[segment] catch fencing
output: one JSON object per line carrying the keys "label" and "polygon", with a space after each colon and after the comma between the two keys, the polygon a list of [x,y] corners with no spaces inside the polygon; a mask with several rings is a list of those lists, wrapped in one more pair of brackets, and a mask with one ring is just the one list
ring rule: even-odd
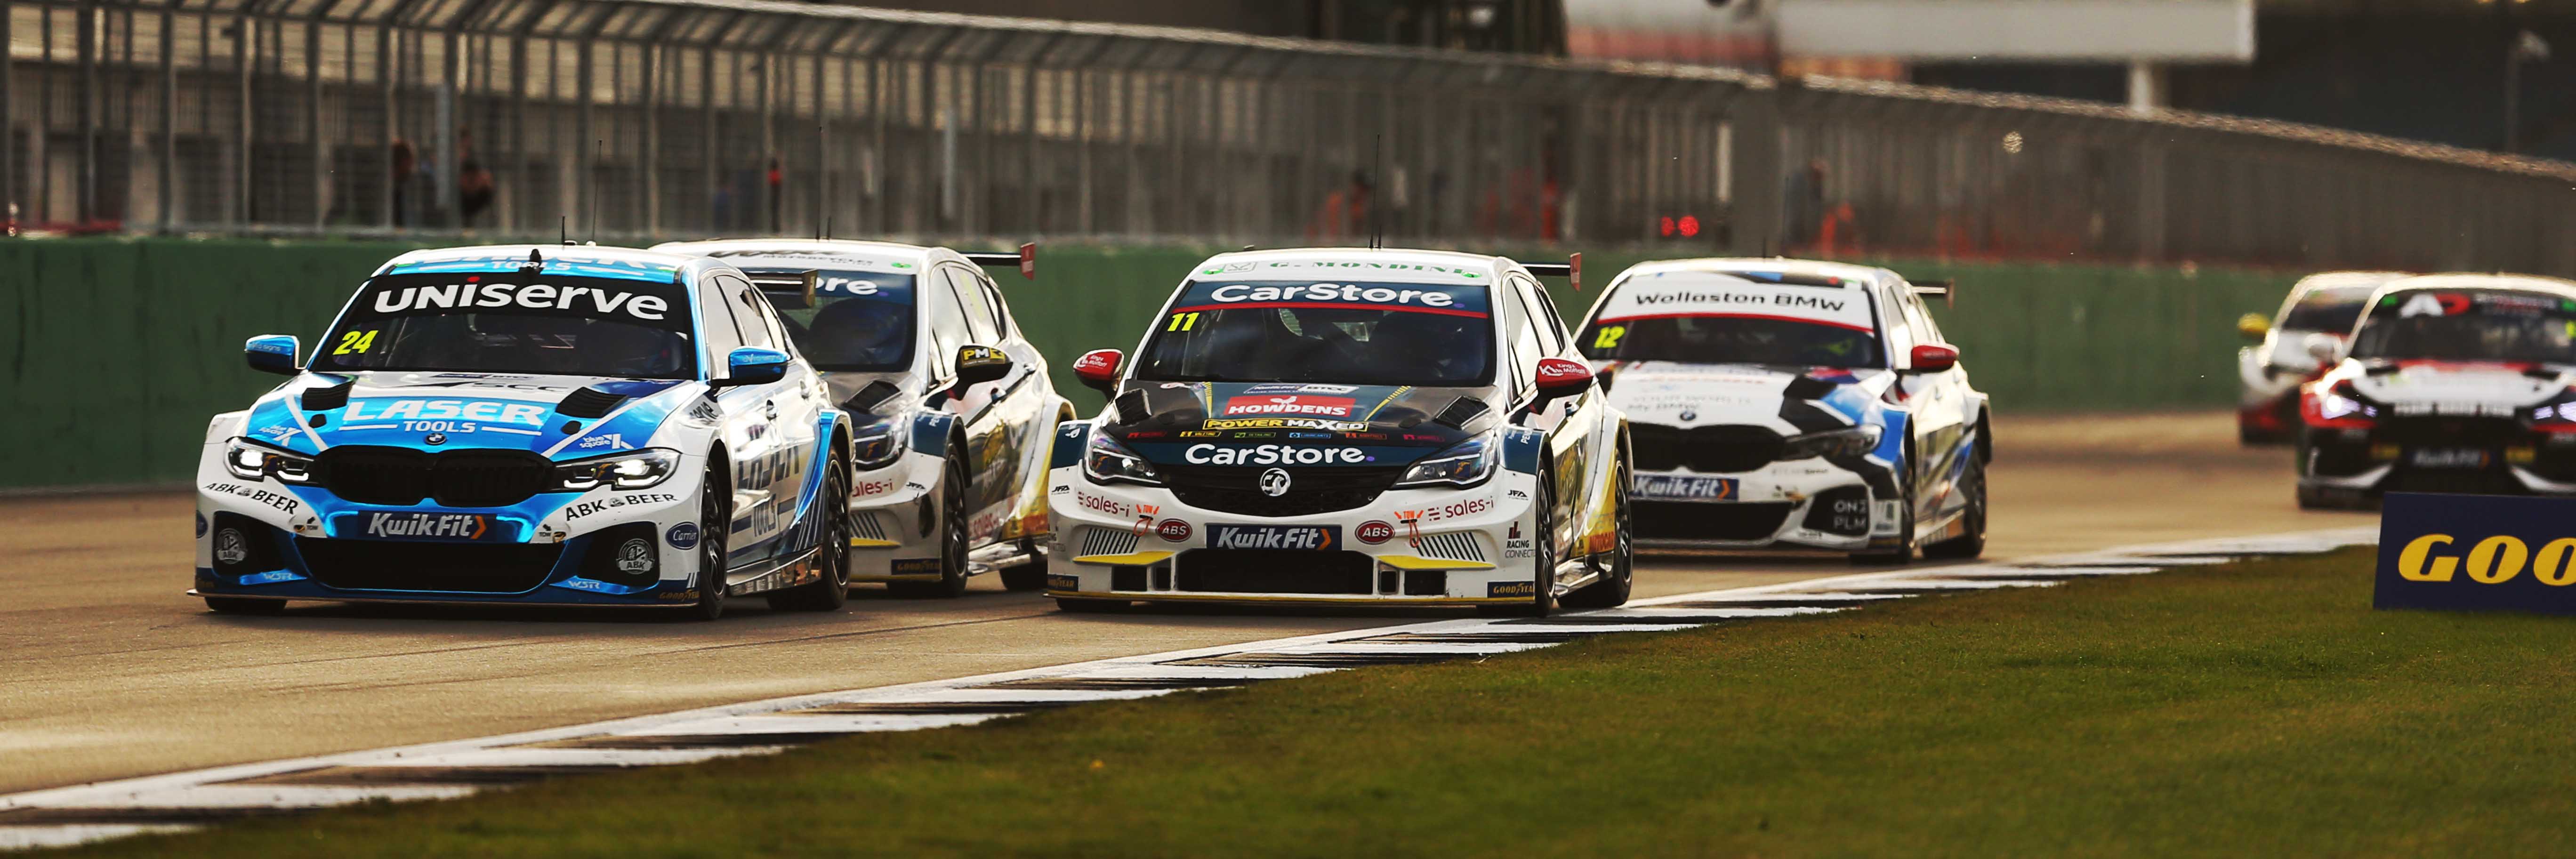
{"label": "catch fencing", "polygon": [[650,239],[765,234],[1232,244],[1357,243],[1378,232],[1390,243],[1457,247],[1662,245],[1677,255],[1708,252],[1902,253],[1997,258],[2231,262],[2292,267],[2482,268],[2576,275],[2576,167],[2295,125],[1819,78],[1781,79],[1713,68],[1588,62],[1252,37],[1206,31],[905,12],[755,0],[8,0],[0,68],[0,196],[24,229],[273,235]]}

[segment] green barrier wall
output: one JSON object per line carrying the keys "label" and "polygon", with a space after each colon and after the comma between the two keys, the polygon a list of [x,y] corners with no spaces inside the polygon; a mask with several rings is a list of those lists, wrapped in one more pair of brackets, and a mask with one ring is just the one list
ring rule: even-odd
{"label": "green barrier wall", "polygon": [[[10,452],[0,487],[60,487],[179,483],[191,477],[206,416],[244,407],[279,378],[250,371],[239,356],[243,339],[260,333],[292,333],[306,339],[306,349],[359,280],[408,244],[158,239],[8,240],[0,243],[0,304],[7,316],[5,399],[17,413],[0,424],[0,448]],[[2233,402],[2236,315],[2273,310],[2293,277],[2287,275],[2088,266],[1893,262],[1889,266],[1917,278],[1957,277],[1960,303],[1934,311],[1981,387],[2007,412],[2213,407]],[[1208,251],[1196,249],[1047,246],[1041,252],[1039,281],[998,277],[1029,337],[1047,351],[1059,386],[1087,413],[1101,401],[1070,377],[1071,359],[1090,348],[1132,348],[1166,295]],[[1552,284],[1562,310],[1578,317],[1617,272],[1650,254],[1587,254],[1588,291]]]}

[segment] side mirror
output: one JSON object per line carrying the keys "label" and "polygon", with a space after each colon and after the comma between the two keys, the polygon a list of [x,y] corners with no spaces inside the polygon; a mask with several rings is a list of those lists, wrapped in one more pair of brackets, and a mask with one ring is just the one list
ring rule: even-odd
{"label": "side mirror", "polygon": [[1119,349],[1101,349],[1087,352],[1075,361],[1073,368],[1076,375],[1084,385],[1111,397],[1116,396],[1120,369],[1124,355]]}
{"label": "side mirror", "polygon": [[1958,348],[1945,344],[1921,344],[1913,347],[1910,353],[1910,369],[1915,372],[1927,373],[1948,371],[1956,366],[1960,355]]}
{"label": "side mirror", "polygon": [[728,375],[724,378],[712,380],[709,386],[714,388],[775,383],[783,378],[788,368],[789,356],[781,350],[747,346],[734,349],[728,356]]}
{"label": "side mirror", "polygon": [[959,386],[978,384],[1002,380],[1014,366],[1012,359],[1001,349],[978,345],[966,345],[959,348],[956,358]]}
{"label": "side mirror", "polygon": [[2249,313],[2240,317],[2236,324],[2237,331],[2249,340],[2259,341],[2269,333],[2271,328],[2270,320],[2267,316],[2257,313]]}
{"label": "side mirror", "polygon": [[1554,400],[1578,396],[1593,385],[1593,374],[1590,368],[1581,362],[1562,358],[1542,358],[1536,366],[1537,399],[1533,404],[1533,410],[1543,407]]}
{"label": "side mirror", "polygon": [[2343,349],[2343,342],[2332,334],[2313,333],[2306,336],[2302,342],[2302,348],[2309,355],[2317,360],[2321,366],[2331,365],[2341,360]]}
{"label": "side mirror", "polygon": [[247,365],[254,370],[284,375],[295,375],[301,372],[297,362],[300,346],[299,339],[291,335],[262,335],[249,338],[245,344],[245,356]]}

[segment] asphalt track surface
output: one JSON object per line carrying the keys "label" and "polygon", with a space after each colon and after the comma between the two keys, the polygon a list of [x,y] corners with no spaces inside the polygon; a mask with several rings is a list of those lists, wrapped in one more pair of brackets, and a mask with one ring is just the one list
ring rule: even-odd
{"label": "asphalt track surface", "polygon": [[[863,585],[841,614],[772,613],[745,599],[716,624],[676,623],[630,613],[303,604],[276,618],[214,616],[188,596],[192,499],[184,493],[11,499],[0,503],[0,586],[10,596],[0,626],[0,793],[228,764],[479,736],[796,694],[887,685],[1448,617],[1453,613],[1142,607],[1122,615],[1064,616],[1038,596],[1008,593],[986,576],[961,600],[896,600]],[[2367,525],[2368,514],[2299,512],[2292,503],[2286,450],[2237,448],[2228,414],[1996,418],[2000,455],[1991,472],[1990,561],[2154,542]],[[1838,556],[1688,554],[1648,556],[1638,568],[1637,598],[1787,582],[1857,571]]]}

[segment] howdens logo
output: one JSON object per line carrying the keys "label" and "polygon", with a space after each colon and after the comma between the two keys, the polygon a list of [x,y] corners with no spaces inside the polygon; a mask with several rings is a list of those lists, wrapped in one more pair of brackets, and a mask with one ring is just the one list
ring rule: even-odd
{"label": "howdens logo", "polygon": [[[2419,582],[2451,582],[2459,572],[2465,572],[2469,580],[2481,584],[2503,584],[2521,575],[2527,563],[2535,558],[2526,541],[2510,535],[2489,536],[2472,545],[2464,555],[2445,551],[2458,545],[2452,534],[2425,534],[2409,541],[2399,553],[2397,571],[2404,580]],[[2564,537],[2542,544],[2531,567],[2535,579],[2542,584],[2558,587],[2576,584],[2576,537]]]}

